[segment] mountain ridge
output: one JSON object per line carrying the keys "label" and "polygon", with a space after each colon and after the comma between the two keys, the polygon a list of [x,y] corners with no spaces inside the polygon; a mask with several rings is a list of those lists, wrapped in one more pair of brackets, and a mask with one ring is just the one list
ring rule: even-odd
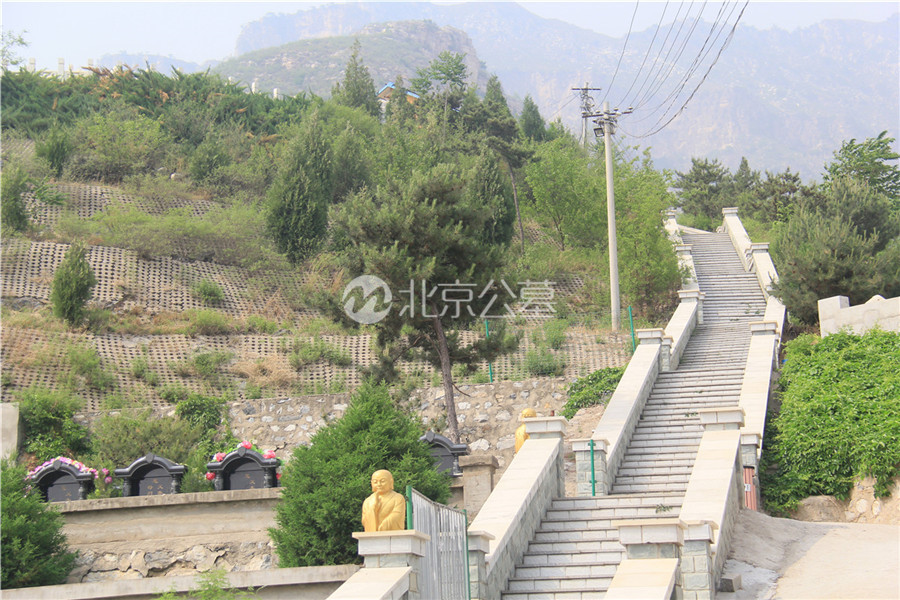
{"label": "mountain ridge", "polygon": [[[739,24],[732,42],[684,112],[660,133],[648,138],[633,138],[651,129],[647,114],[622,118],[620,144],[650,146],[657,166],[686,170],[692,156],[717,158],[733,169],[745,155],[753,169],[779,171],[790,168],[807,179],[818,178],[825,163],[845,139],[871,137],[886,129],[892,137],[900,136],[900,51],[897,44],[898,19],[897,15],[880,23],[828,20],[790,32],[777,28],[762,30]],[[547,121],[560,116],[573,131],[580,130],[580,110],[569,88],[589,83],[596,88],[606,84],[622,52],[623,42],[558,20],[540,18],[514,3],[477,3],[450,5],[419,3],[328,4],[289,15],[269,15],[244,27],[235,45],[239,51],[294,35],[322,38],[339,31],[348,36],[371,19],[419,18],[466,31],[486,70],[498,75],[514,108],[527,93],[534,98]],[[632,33],[622,63],[620,80],[631,81],[655,29],[651,28]]]}

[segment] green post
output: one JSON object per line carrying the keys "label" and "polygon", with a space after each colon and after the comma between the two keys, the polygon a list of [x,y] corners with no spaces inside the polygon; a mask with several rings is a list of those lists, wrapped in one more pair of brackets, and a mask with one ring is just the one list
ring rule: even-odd
{"label": "green post", "polygon": [[406,512],[407,530],[414,530],[413,521],[412,498],[412,485],[407,485],[406,490]]}
{"label": "green post", "polygon": [[[492,363],[489,362],[489,380],[492,384],[493,382],[493,376]],[[489,323],[487,319],[485,319],[486,338],[489,338]]]}
{"label": "green post", "polygon": [[634,353],[636,350],[636,345],[634,325],[633,319],[632,308],[630,305],[628,309],[629,318],[631,331],[632,345],[632,352]]}
{"label": "green post", "polygon": [[594,452],[594,440],[590,438],[589,442],[590,454],[591,458],[590,462],[591,474],[591,488],[592,492],[591,496],[594,497],[596,496],[596,482],[595,475]]}

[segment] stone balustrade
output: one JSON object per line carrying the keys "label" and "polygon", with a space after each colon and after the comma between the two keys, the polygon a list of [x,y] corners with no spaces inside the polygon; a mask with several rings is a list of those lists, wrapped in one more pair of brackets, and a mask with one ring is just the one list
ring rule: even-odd
{"label": "stone balustrade", "polygon": [[886,331],[900,332],[900,297],[886,299],[880,296],[875,296],[865,303],[851,307],[847,296],[836,296],[818,301],[818,311],[820,327],[820,335],[824,337],[830,334],[846,329],[860,335],[871,329],[878,327]]}
{"label": "stone balustrade", "polygon": [[566,419],[559,417],[524,419],[529,437],[516,454],[477,516],[469,526],[470,538],[477,533],[487,544],[484,569],[470,567],[470,574],[479,577],[482,572],[484,579],[470,582],[473,590],[483,595],[472,597],[481,600],[492,600],[498,597],[533,536],[553,498],[564,495],[564,477],[562,443]]}

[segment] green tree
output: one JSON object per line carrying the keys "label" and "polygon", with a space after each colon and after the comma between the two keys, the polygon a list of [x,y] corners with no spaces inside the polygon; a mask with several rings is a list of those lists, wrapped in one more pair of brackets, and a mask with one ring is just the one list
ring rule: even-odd
{"label": "green tree", "polygon": [[343,82],[336,83],[332,90],[332,98],[340,104],[351,107],[361,108],[373,116],[380,116],[380,106],[377,98],[373,80],[367,67],[359,57],[361,48],[358,38],[356,39],[351,49],[351,55],[345,68]]}
{"label": "green tree", "polygon": [[801,203],[803,198],[811,193],[803,184],[798,174],[792,173],[789,168],[781,173],[773,173],[766,171],[766,178],[753,187],[753,191],[750,198],[746,203],[750,214],[754,218],[765,223],[786,222],[791,215]]}
{"label": "green tree", "polygon": [[[452,364],[462,364],[469,370],[482,360],[490,360],[514,347],[515,342],[504,335],[501,326],[496,335],[465,345],[461,340],[460,329],[477,319],[492,297],[490,293],[477,297],[492,282],[500,279],[498,272],[503,263],[503,246],[485,243],[486,232],[490,231],[496,203],[484,203],[485,198],[466,185],[466,173],[451,165],[441,164],[425,172],[414,171],[408,180],[394,181],[378,187],[377,191],[363,190],[344,203],[335,215],[335,229],[351,242],[346,252],[351,271],[380,277],[392,290],[406,290],[411,297],[407,309],[391,311],[376,324],[378,345],[381,350],[379,378],[395,376],[394,361],[415,352],[441,371],[451,439],[459,440],[455,409]],[[457,286],[461,284],[475,291],[467,305],[457,304],[455,309],[441,299],[440,286]],[[334,301],[335,314],[341,314],[343,306]]]}
{"label": "green tree", "polygon": [[53,391],[41,388],[30,388],[18,394],[19,408],[23,428],[24,450],[33,456],[36,464],[62,455],[73,457],[89,449],[88,430],[73,420],[75,413],[83,407],[83,400],[64,391]]}
{"label": "green tree", "polygon": [[294,264],[301,262],[313,253],[327,234],[327,210],[333,195],[332,164],[331,150],[315,111],[304,122],[298,135],[291,143],[287,158],[281,166],[274,182],[267,194],[267,222],[278,249]]}
{"label": "green tree", "polygon": [[713,160],[692,158],[692,168],[686,173],[677,173],[677,177],[674,187],[679,190],[679,199],[685,212],[699,217],[698,226],[709,228],[721,218],[721,211],[730,200],[727,193],[731,186],[731,176],[727,168],[720,164],[718,160]]}
{"label": "green tree", "polygon": [[86,257],[85,247],[81,243],[77,242],[71,245],[62,262],[55,272],[51,286],[50,301],[54,315],[63,319],[73,326],[81,324],[84,316],[84,309],[86,302],[90,299],[92,290],[97,281],[93,271]]}
{"label": "green tree", "polygon": [[824,195],[822,205],[802,207],[785,225],[777,230],[772,249],[780,278],[773,290],[794,317],[804,323],[815,323],[817,319],[817,303],[819,299],[840,295],[847,296],[852,304],[863,303],[877,293],[887,297],[900,295],[900,214],[892,210],[890,200],[864,183],[848,179],[832,181]]}
{"label": "green tree", "polygon": [[26,47],[30,44],[23,37],[28,32],[24,30],[19,33],[7,30],[2,32],[2,44],[0,44],[0,61],[4,70],[11,66],[15,66],[19,65],[23,62],[23,58],[18,54],[15,48],[20,47]]}
{"label": "green tree", "polygon": [[826,166],[823,178],[826,186],[843,177],[848,177],[865,182],[876,191],[885,195],[893,200],[895,209],[900,210],[900,167],[897,163],[900,155],[891,148],[896,138],[887,137],[887,131],[882,131],[878,136],[858,142],[854,139],[844,142],[839,150],[834,152],[835,160]]}
{"label": "green tree", "polygon": [[24,195],[28,189],[29,178],[26,172],[19,167],[5,168],[4,173],[0,181],[0,219],[3,229],[14,231],[24,231],[30,225],[29,213],[24,200]]}
{"label": "green tree", "polygon": [[588,157],[585,151],[575,143],[572,138],[564,136],[545,143],[538,147],[535,153],[535,160],[528,164],[525,169],[527,182],[532,191],[534,202],[531,208],[539,219],[552,227],[563,251],[569,245],[590,247],[605,239],[605,228],[601,231],[596,228],[600,218],[597,212],[599,194],[596,180],[590,176],[588,169]]}
{"label": "green tree", "polygon": [[395,407],[387,387],[364,384],[353,396],[343,417],[313,435],[310,446],[298,446],[283,471],[281,500],[276,509],[277,527],[269,530],[279,557],[279,566],[287,567],[355,563],[358,559],[352,532],[361,530],[360,516],[363,500],[371,493],[370,478],[374,471],[385,468],[393,474],[396,489],[402,493],[408,484],[433,500],[443,503],[449,496],[449,475],[437,473],[428,447],[419,440],[423,432],[417,418]]}
{"label": "green tree", "polygon": [[526,95],[523,102],[523,108],[519,118],[519,127],[524,137],[534,142],[540,142],[544,140],[546,135],[546,126],[544,121],[540,114],[538,107],[533,100],[530,95]]}
{"label": "green tree", "polygon": [[0,532],[2,551],[2,583],[0,587],[5,589],[63,584],[75,563],[76,554],[69,551],[66,539],[62,531],[64,523],[60,513],[44,502],[37,490],[28,490],[25,469],[14,465],[11,460],[3,460],[0,467],[2,492],[0,499],[2,527]]}

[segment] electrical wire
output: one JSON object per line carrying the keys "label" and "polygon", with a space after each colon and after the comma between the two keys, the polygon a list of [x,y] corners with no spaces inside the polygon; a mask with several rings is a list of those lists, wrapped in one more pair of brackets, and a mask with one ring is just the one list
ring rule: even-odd
{"label": "electrical wire", "polygon": [[718,60],[733,38],[736,29],[750,0],[745,0],[744,4],[727,37],[710,65],[697,85],[676,113],[664,123],[660,124],[665,115],[654,125],[655,129],[646,133],[633,137],[642,138],[649,137],[656,134],[667,126],[684,111],[688,104],[705,81]]}
{"label": "electrical wire", "polygon": [[[627,104],[627,106],[636,107],[640,104],[639,99],[643,100],[647,94],[642,95],[645,89],[649,90],[653,88],[665,66],[665,64],[674,48],[684,24],[684,20],[680,21],[681,25],[678,33],[669,48],[664,59],[660,62],[662,54],[676,25],[679,21],[679,17],[686,2],[681,2],[674,18],[646,77],[633,98]],[[653,80],[650,82],[651,75],[653,75]],[[657,71],[657,65],[659,65],[659,69]]]}
{"label": "electrical wire", "polygon": [[623,59],[634,24],[635,17],[639,6],[639,0],[635,4],[635,5],[628,31],[613,75],[609,85],[607,86],[603,97],[600,103],[602,105],[608,96],[609,92],[614,84],[616,78]]}
{"label": "electrical wire", "polygon": [[658,24],[657,25],[650,43],[645,54],[642,62],[632,82],[624,96],[627,97],[631,92],[640,77],[652,49],[665,17],[666,12],[670,3],[667,1],[664,7]]}

